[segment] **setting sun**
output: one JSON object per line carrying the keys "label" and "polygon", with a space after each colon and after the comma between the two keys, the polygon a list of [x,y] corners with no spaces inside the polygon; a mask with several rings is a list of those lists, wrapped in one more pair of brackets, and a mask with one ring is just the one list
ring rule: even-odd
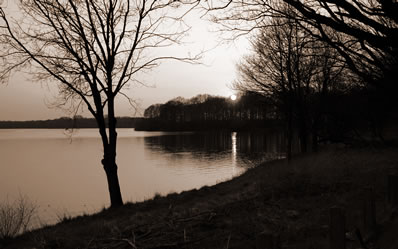
{"label": "setting sun", "polygon": [[230,98],[233,102],[234,101],[237,99],[237,96],[235,95],[231,95]]}

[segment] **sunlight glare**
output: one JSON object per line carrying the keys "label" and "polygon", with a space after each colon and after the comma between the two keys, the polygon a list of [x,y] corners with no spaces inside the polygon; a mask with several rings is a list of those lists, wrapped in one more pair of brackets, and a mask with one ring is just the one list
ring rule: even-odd
{"label": "sunlight glare", "polygon": [[230,96],[230,98],[233,102],[234,101],[237,99],[237,96],[233,94],[233,95]]}

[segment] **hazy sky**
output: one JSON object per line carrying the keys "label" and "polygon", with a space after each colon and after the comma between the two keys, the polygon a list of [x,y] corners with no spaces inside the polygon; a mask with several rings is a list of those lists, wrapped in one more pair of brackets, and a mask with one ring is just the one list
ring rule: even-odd
{"label": "hazy sky", "polygon": [[[192,15],[188,21],[192,28],[190,33],[186,40],[188,44],[182,46],[171,48],[171,52],[184,50],[195,53],[195,51],[212,49],[206,52],[202,60],[203,65],[194,65],[173,61],[163,62],[160,66],[141,77],[150,86],[132,86],[125,92],[140,104],[140,112],[150,105],[156,103],[163,103],[175,97],[181,96],[186,98],[205,93],[214,95],[229,96],[234,92],[229,88],[235,77],[235,65],[243,54],[248,52],[248,42],[243,38],[232,43],[216,46],[220,41],[218,33],[214,32],[215,26],[207,21],[199,19],[199,15]],[[7,85],[0,85],[0,120],[26,120],[49,119],[70,115],[60,108],[51,107],[55,100],[56,94],[56,88],[31,81],[29,75],[16,72]],[[115,110],[118,116],[132,116],[135,112],[125,99],[119,99]],[[11,0],[8,0],[8,10],[12,9]],[[83,116],[90,116],[87,112]]]}

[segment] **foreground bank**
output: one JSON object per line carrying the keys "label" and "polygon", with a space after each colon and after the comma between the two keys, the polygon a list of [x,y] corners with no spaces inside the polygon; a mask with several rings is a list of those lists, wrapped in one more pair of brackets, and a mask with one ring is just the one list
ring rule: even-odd
{"label": "foreground bank", "polygon": [[[67,220],[59,224],[26,234],[12,241],[6,248],[198,248],[259,248],[260,244],[265,244],[272,240],[283,248],[329,248],[329,224],[330,208],[334,206],[342,207],[345,213],[346,223],[347,248],[357,248],[363,246],[356,231],[360,231],[364,243],[369,249],[376,245],[383,249],[394,248],[395,236],[389,237],[389,233],[395,229],[395,211],[387,201],[387,179],[389,174],[398,171],[398,149],[394,147],[383,147],[349,148],[343,147],[325,150],[321,152],[297,157],[289,164],[283,160],[266,163],[252,169],[232,180],[213,186],[157,198],[142,203],[128,204],[118,209],[106,210],[98,214]],[[376,205],[377,230],[370,238],[363,229],[363,205],[364,189],[373,188]]]}

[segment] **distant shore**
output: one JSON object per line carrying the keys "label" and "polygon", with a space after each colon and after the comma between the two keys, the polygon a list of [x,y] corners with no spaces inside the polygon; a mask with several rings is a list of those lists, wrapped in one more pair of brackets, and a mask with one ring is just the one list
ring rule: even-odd
{"label": "distant shore", "polygon": [[[33,129],[37,128],[42,129],[56,129],[89,128],[97,128],[98,126],[94,118],[83,118],[85,117],[73,118],[63,117],[63,118],[44,120],[19,121],[0,121],[0,129]],[[117,117],[117,128],[135,128],[138,122],[144,118],[134,117]]]}

